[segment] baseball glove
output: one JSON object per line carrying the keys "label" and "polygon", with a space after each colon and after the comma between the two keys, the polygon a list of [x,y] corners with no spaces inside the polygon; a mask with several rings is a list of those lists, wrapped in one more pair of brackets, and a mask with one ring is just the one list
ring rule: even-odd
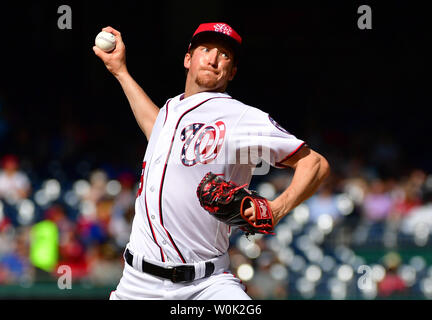
{"label": "baseball glove", "polygon": [[[266,199],[258,195],[257,192],[246,189],[245,185],[239,186],[231,181],[226,181],[218,175],[208,172],[201,181],[197,189],[197,195],[202,207],[217,219],[233,227],[238,227],[248,235],[258,233],[269,234],[273,234],[274,223],[272,212]],[[255,210],[255,221],[250,221],[243,213],[252,205]]]}

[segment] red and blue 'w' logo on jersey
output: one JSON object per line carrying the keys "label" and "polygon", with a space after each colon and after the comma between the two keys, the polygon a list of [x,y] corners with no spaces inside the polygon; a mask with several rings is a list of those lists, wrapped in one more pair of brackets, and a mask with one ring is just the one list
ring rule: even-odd
{"label": "red and blue 'w' logo on jersey", "polygon": [[206,125],[203,123],[194,123],[187,126],[181,131],[180,139],[184,142],[180,157],[182,163],[186,166],[192,166],[198,163],[207,164],[216,158],[222,147],[224,141],[226,130],[226,125],[222,121],[218,121],[214,124]]}

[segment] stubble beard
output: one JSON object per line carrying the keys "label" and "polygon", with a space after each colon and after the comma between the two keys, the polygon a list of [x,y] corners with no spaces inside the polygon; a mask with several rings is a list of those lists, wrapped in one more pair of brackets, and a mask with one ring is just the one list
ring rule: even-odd
{"label": "stubble beard", "polygon": [[218,83],[218,79],[214,77],[208,77],[200,75],[198,75],[195,80],[195,83],[200,87],[209,89],[213,89],[217,88]]}

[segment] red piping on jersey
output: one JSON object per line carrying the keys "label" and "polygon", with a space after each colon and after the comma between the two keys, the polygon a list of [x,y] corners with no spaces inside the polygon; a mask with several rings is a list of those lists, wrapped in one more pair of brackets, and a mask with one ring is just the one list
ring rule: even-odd
{"label": "red piping on jersey", "polygon": [[177,122],[171,142],[168,153],[165,163],[163,172],[160,186],[159,199],[159,204],[160,222],[171,242],[178,254],[183,263],[186,263],[186,261],[178,248],[175,243],[169,232],[168,232],[163,224],[162,205],[162,196],[163,184],[167,167],[167,165],[172,149],[173,144],[177,130],[181,120],[186,114],[200,106],[206,102],[213,99],[222,98],[233,99],[230,97],[214,97],[205,100],[184,112],[180,117]]}
{"label": "red piping on jersey", "polygon": [[[144,194],[145,208],[148,221],[153,238],[154,242],[156,243],[160,250],[161,255],[161,259],[164,263],[165,260],[162,249],[158,243],[152,226],[151,221],[149,217],[147,204],[146,197],[146,192],[144,192]],[[141,184],[140,189],[138,192],[138,196],[142,194],[141,193],[144,188],[144,177],[145,173],[146,161],[143,161],[143,165],[142,166],[143,172],[142,172],[140,184]]]}
{"label": "red piping on jersey", "polygon": [[166,106],[166,114],[164,122],[164,125],[167,119],[168,111],[168,106],[170,102],[172,99],[171,99],[167,101]]}
{"label": "red piping on jersey", "polygon": [[144,190],[144,197],[146,213],[150,228],[153,238],[155,242],[159,248],[160,250],[161,258],[162,262],[165,262],[165,260],[164,256],[163,251],[156,238],[156,236],[153,229],[150,217],[149,216],[147,204],[146,197],[146,190]]}
{"label": "red piping on jersey", "polygon": [[300,148],[304,146],[307,143],[303,142],[291,153],[280,161],[275,163],[276,166],[280,166],[286,168],[290,167],[284,164],[282,163],[291,157],[300,150]]}

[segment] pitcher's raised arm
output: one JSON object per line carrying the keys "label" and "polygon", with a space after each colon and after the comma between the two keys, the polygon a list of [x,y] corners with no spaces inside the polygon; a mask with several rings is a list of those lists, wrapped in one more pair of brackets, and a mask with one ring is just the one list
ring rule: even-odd
{"label": "pitcher's raised arm", "polygon": [[113,34],[116,39],[116,46],[114,50],[108,53],[95,46],[93,48],[94,53],[103,61],[106,67],[114,76],[119,82],[128,100],[136,120],[139,126],[149,140],[154,123],[159,112],[159,109],[145,92],[132,77],[127,70],[126,61],[126,48],[121,36],[121,33],[113,28],[108,26],[102,29],[102,30]]}

